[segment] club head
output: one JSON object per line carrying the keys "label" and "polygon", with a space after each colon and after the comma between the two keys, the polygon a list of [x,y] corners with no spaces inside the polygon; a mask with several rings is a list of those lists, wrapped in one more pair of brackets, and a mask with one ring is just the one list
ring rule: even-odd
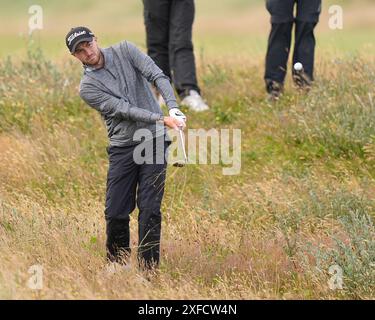
{"label": "club head", "polygon": [[174,167],[184,167],[185,165],[186,164],[180,161],[173,164]]}

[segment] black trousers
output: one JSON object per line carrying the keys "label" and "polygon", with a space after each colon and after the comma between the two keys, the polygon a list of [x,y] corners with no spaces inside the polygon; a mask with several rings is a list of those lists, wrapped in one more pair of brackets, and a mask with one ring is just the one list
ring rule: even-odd
{"label": "black trousers", "polygon": [[[287,70],[287,63],[291,44],[292,28],[295,23],[295,43],[293,57],[293,64],[297,62],[302,63],[305,73],[312,82],[313,78],[315,44],[314,29],[318,22],[321,9],[321,0],[267,0],[266,5],[267,9],[271,15],[271,20],[272,28],[269,36],[267,53],[266,58],[266,65],[265,76],[266,84],[272,81],[283,84],[284,82]],[[297,5],[296,16],[294,16],[294,8]]]}
{"label": "black trousers", "polygon": [[[129,223],[129,215],[135,208],[137,204],[139,210],[138,227],[139,246],[138,247],[138,259],[141,267],[150,268],[159,265],[160,247],[161,223],[161,213],[160,209],[164,191],[167,161],[166,162],[167,149],[170,143],[165,141],[161,136],[161,144],[162,148],[159,148],[160,144],[160,139],[157,146],[156,139],[150,141],[148,145],[152,144],[152,149],[151,153],[153,158],[153,164],[144,163],[139,165],[134,159],[133,154],[136,146],[122,147],[115,147],[111,146],[106,149],[109,157],[109,166],[107,178],[107,188],[106,195],[105,212],[107,239],[107,258],[111,261],[123,262],[131,252],[129,244],[130,240]],[[159,163],[156,163],[156,154],[158,154]]]}
{"label": "black trousers", "polygon": [[194,20],[195,10],[194,0],[143,0],[144,8],[144,18],[146,30],[146,38],[148,54],[162,70],[164,74],[171,78],[178,95],[182,98],[189,94],[189,90],[195,90],[200,92],[197,82],[195,60],[193,51],[192,34],[192,29]]}

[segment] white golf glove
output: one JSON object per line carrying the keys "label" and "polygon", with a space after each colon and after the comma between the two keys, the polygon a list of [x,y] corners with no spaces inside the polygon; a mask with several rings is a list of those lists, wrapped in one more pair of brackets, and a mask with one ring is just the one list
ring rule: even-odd
{"label": "white golf glove", "polygon": [[169,115],[174,118],[182,122],[184,127],[186,122],[186,117],[179,108],[173,108],[169,110]]}

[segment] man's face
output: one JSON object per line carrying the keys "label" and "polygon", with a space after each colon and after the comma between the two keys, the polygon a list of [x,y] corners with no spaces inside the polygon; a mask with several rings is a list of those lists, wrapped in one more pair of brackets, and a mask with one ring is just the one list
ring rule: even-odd
{"label": "man's face", "polygon": [[83,42],[78,45],[75,52],[73,54],[76,58],[80,60],[83,64],[90,65],[94,65],[98,64],[100,57],[100,50],[98,46],[96,38],[95,38],[90,42]]}

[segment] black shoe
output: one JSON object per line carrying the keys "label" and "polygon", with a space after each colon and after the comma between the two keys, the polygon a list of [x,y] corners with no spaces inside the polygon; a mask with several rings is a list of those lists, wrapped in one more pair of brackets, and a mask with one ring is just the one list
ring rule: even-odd
{"label": "black shoe", "polygon": [[266,88],[268,95],[268,99],[271,101],[275,101],[279,100],[280,96],[282,95],[283,89],[283,84],[272,80],[266,80]]}
{"label": "black shoe", "polygon": [[312,81],[308,75],[304,72],[298,72],[294,71],[293,74],[293,79],[294,83],[299,89],[309,91],[309,90],[311,87]]}

